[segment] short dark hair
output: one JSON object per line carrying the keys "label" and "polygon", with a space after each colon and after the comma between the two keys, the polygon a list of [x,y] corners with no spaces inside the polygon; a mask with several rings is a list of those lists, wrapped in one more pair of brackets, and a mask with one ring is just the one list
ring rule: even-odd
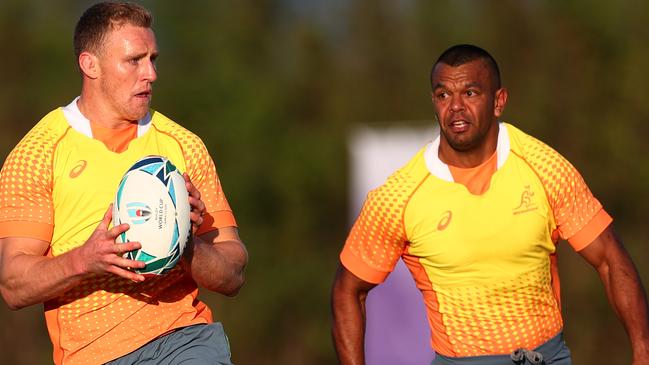
{"label": "short dark hair", "polygon": [[153,18],[150,12],[145,8],[137,4],[124,2],[110,1],[94,4],[84,12],[78,21],[75,27],[73,44],[76,58],[84,51],[99,52],[105,37],[108,32],[125,24],[129,24],[146,28],[150,28],[153,22]]}
{"label": "short dark hair", "polygon": [[436,66],[441,63],[454,67],[456,67],[477,60],[483,60],[489,69],[493,84],[497,89],[501,88],[501,81],[499,68],[494,58],[485,50],[477,46],[468,44],[459,44],[449,48],[441,54],[431,69],[430,80],[432,84],[433,73]]}

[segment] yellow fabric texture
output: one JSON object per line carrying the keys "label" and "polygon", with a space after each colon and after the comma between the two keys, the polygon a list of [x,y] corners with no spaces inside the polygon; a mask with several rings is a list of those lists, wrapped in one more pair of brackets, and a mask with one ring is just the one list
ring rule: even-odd
{"label": "yellow fabric texture", "polygon": [[594,197],[575,168],[548,146],[510,125],[506,124],[511,149],[506,160],[492,175],[488,189],[479,195],[471,194],[464,185],[444,180],[431,174],[426,165],[423,150],[387,180],[385,184],[370,192],[363,208],[349,235],[340,257],[344,267],[365,281],[379,284],[392,271],[399,257],[403,258],[425,299],[432,336],[432,345],[437,352],[451,357],[507,354],[519,347],[534,348],[556,335],[562,329],[557,276],[553,275],[556,238],[566,239],[578,250],[590,243],[570,241],[580,232],[589,231],[591,240],[604,230],[612,220]]}
{"label": "yellow fabric texture", "polygon": [[[61,109],[56,109],[43,118],[19,143],[6,160],[0,175],[0,237],[18,236],[35,238],[51,242],[48,255],[57,256],[83,244],[98,225],[113,199],[121,177],[136,160],[148,155],[160,155],[168,157],[180,171],[188,174],[201,193],[209,213],[201,232],[237,225],[221,188],[214,164],[201,140],[190,132],[159,113],[152,111],[152,124],[145,134],[130,141],[127,149],[120,153],[111,152],[101,141],[89,137],[71,128]],[[54,349],[54,359],[56,364],[98,364],[111,360],[130,352],[153,339],[173,329],[197,323],[208,323],[212,321],[211,311],[204,304],[196,299],[198,291],[195,282],[178,266],[166,275],[148,279],[141,283],[135,283],[113,276],[98,277],[83,283],[45,304],[47,325]]]}

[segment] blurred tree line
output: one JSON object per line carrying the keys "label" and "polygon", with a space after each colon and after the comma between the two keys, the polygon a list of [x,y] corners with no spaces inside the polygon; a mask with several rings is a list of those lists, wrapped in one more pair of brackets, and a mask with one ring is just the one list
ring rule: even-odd
{"label": "blurred tree line", "polygon": [[[349,226],[348,205],[347,135],[358,123],[382,125],[386,122],[420,125],[433,123],[428,77],[431,64],[448,45],[470,42],[486,48],[498,61],[511,97],[504,118],[552,145],[576,165],[617,223],[616,228],[632,254],[645,283],[649,283],[646,213],[648,193],[649,105],[643,95],[649,76],[649,6],[640,2],[508,0],[486,1],[291,0],[158,2],[142,1],[155,15],[154,27],[161,52],[153,106],[201,136],[212,154],[250,254],[247,283],[239,296],[233,299],[202,293],[229,333],[235,364],[335,364],[329,331],[329,293],[340,250]],[[71,46],[74,23],[91,1],[46,2],[34,0],[3,0],[0,4],[0,71],[0,159],[4,159],[12,147],[41,117],[56,106],[65,105],[78,94],[80,83]],[[623,330],[609,306],[596,273],[563,243],[560,261],[566,337],[577,364],[629,363],[630,353]],[[0,356],[9,364],[51,363],[51,350],[40,307],[13,312],[0,305]]]}

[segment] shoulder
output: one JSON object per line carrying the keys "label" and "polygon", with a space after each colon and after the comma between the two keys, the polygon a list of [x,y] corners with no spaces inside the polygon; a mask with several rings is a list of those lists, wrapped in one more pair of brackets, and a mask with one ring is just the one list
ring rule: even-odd
{"label": "shoulder", "polygon": [[70,128],[69,124],[67,123],[63,113],[59,107],[44,116],[17,144],[12,153],[18,153],[23,152],[37,156],[33,153],[52,153],[55,149],[59,141],[63,138]]}
{"label": "shoulder", "polygon": [[395,177],[398,176],[404,179],[412,179],[416,180],[420,179],[424,177],[429,173],[426,165],[424,156],[427,146],[425,146],[418,151],[410,160],[395,172]]}
{"label": "shoulder", "polygon": [[590,196],[590,192],[583,178],[577,169],[565,158],[558,152],[546,144],[508,124],[507,126],[510,133],[511,152],[525,163],[536,175],[544,187],[551,205],[561,205],[570,197],[580,196],[583,194]]}
{"label": "shoulder", "polygon": [[27,139],[37,137],[45,137],[42,139],[46,141],[48,140],[57,139],[63,136],[70,128],[70,126],[67,122],[61,108],[53,110],[44,116],[26,135],[24,139]]}
{"label": "shoulder", "polygon": [[28,181],[37,182],[39,186],[46,186],[52,175],[52,163],[59,143],[70,129],[69,125],[60,109],[56,109],[46,115],[22,138],[5,159],[2,167],[1,180],[8,177],[22,181]]}
{"label": "shoulder", "polygon": [[523,160],[538,173],[543,174],[557,174],[559,175],[573,171],[575,167],[563,156],[552,147],[538,139],[524,132],[510,124],[506,124],[507,129],[510,136],[510,144],[511,152]]}
{"label": "shoulder", "polygon": [[153,111],[151,118],[152,127],[156,133],[163,136],[162,141],[166,139],[165,143],[179,147],[180,151],[185,162],[185,167],[193,181],[196,180],[196,176],[199,172],[210,171],[215,169],[213,160],[202,139],[192,132],[159,112]]}
{"label": "shoulder", "polygon": [[199,136],[189,130],[158,111],[152,111],[151,119],[152,127],[159,133],[161,133],[173,139],[183,147],[200,146],[204,148],[203,142]]}
{"label": "shoulder", "polygon": [[388,199],[394,202],[402,203],[406,201],[429,174],[424,157],[425,147],[415,154],[407,163],[390,175],[382,185],[370,192],[367,198],[373,198]]}
{"label": "shoulder", "polygon": [[512,151],[518,154],[526,156],[531,156],[533,157],[539,154],[559,154],[553,148],[540,140],[526,133],[509,123],[504,123],[510,136],[510,144]]}

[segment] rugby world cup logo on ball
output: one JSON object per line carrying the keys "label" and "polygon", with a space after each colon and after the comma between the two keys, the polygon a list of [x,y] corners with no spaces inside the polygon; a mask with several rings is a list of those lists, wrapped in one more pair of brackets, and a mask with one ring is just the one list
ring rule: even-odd
{"label": "rugby world cup logo on ball", "polygon": [[161,156],[147,156],[137,161],[124,175],[118,187],[113,207],[113,227],[126,222],[131,228],[117,237],[116,242],[120,243],[137,241],[143,245],[141,249],[125,253],[124,258],[142,261],[147,265],[142,269],[136,269],[135,272],[147,275],[161,275],[173,268],[177,263],[183,252],[191,232],[190,209],[184,178],[170,160]]}

